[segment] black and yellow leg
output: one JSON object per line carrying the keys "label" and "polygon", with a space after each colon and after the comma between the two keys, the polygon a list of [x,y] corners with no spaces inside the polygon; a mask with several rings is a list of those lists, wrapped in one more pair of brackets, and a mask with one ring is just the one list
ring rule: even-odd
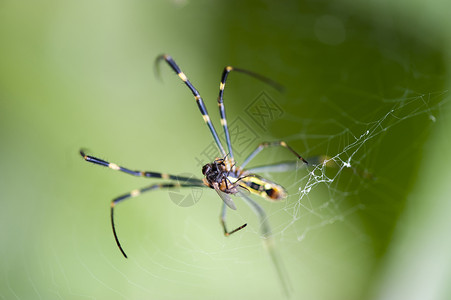
{"label": "black and yellow leg", "polygon": [[270,85],[280,91],[284,90],[282,86],[276,82],[268,78],[253,72],[247,70],[231,67],[233,66],[226,66],[222,74],[219,91],[218,102],[219,109],[221,121],[221,124],[223,127],[229,153],[228,155],[233,163],[234,159],[231,142],[227,121],[226,117],[225,108],[223,102],[224,89],[228,75],[231,71],[234,71],[246,74],[259,80],[265,83]]}
{"label": "black and yellow leg", "polygon": [[157,63],[162,60],[165,60],[172,69],[176,72],[179,77],[186,85],[190,89],[193,94],[199,109],[202,115],[205,122],[209,128],[214,139],[216,144],[220,151],[222,156],[227,155],[220,141],[217,133],[211,121],[204,103],[199,93],[179,67],[172,58],[171,56],[165,54],[157,57]]}
{"label": "black and yellow leg", "polygon": [[131,170],[127,168],[118,165],[89,155],[86,155],[84,151],[80,149],[80,155],[88,162],[107,167],[111,169],[129,174],[134,176],[152,178],[159,178],[169,180],[174,180],[185,183],[190,183],[201,184],[204,182],[199,179],[173,175],[165,173],[152,172],[148,171]]}
{"label": "black and yellow leg", "polygon": [[226,227],[226,213],[227,207],[225,203],[223,203],[221,211],[220,220],[222,226],[224,231],[224,235],[227,236],[228,236],[242,229],[247,226],[247,223],[244,224],[229,232]]}
{"label": "black and yellow leg", "polygon": [[298,159],[302,160],[305,164],[309,163],[301,156],[289,146],[288,146],[286,142],[282,141],[277,141],[279,142],[266,142],[260,143],[256,149],[248,156],[240,167],[243,168],[259,153],[264,149],[270,147],[276,146],[280,146],[286,148],[295,155]]}
{"label": "black and yellow leg", "polygon": [[192,187],[206,187],[205,185],[195,184],[191,184],[169,183],[165,183],[161,184],[156,184],[148,186],[141,189],[137,189],[132,191],[131,192],[118,197],[112,200],[111,205],[111,223],[114,236],[116,243],[124,257],[127,258],[127,256],[121,245],[116,232],[114,220],[114,209],[117,204],[129,198],[136,197],[143,193],[155,190],[166,188]]}

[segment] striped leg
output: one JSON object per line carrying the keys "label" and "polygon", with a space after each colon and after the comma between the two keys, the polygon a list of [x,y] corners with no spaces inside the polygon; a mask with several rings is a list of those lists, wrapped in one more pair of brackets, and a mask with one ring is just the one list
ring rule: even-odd
{"label": "striped leg", "polygon": [[241,168],[243,168],[259,153],[264,149],[268,147],[277,146],[281,146],[286,148],[289,150],[296,156],[306,164],[308,164],[308,162],[303,158],[283,141],[279,141],[277,142],[266,142],[260,143],[256,149],[247,157],[241,166]]}
{"label": "striped leg", "polygon": [[207,187],[203,184],[179,183],[165,183],[163,184],[156,184],[146,187],[139,189],[134,190],[127,194],[118,197],[112,200],[111,205],[111,223],[114,236],[116,243],[124,257],[127,258],[127,256],[120,243],[117,234],[115,227],[114,218],[114,209],[117,204],[129,198],[135,197],[140,195],[145,192],[166,188],[190,187]]}
{"label": "striped leg", "polygon": [[282,86],[276,82],[270,79],[253,72],[247,70],[231,67],[233,66],[228,66],[224,68],[221,79],[218,99],[218,103],[221,121],[222,126],[223,126],[229,153],[228,155],[230,159],[234,162],[234,158],[232,148],[227,122],[224,104],[223,103],[223,97],[225,85],[228,75],[231,71],[235,71],[243,73],[255,78],[259,80],[272,86],[280,91],[284,90]]}
{"label": "striped leg", "polygon": [[226,156],[226,153],[220,141],[214,126],[211,121],[204,103],[199,93],[179,67],[172,58],[171,56],[165,54],[157,57],[157,63],[161,60],[165,60],[169,65],[177,74],[180,78],[186,85],[190,89],[194,96],[197,104],[205,122],[209,128],[218,148],[219,148],[222,156]]}
{"label": "striped leg", "polygon": [[240,226],[233,230],[229,232],[226,227],[226,210],[227,208],[226,203],[223,203],[222,206],[220,220],[222,226],[224,231],[224,235],[227,236],[229,236],[234,233],[242,229],[247,226],[247,223]]}
{"label": "striped leg", "polygon": [[80,155],[88,162],[107,167],[111,169],[119,171],[135,176],[142,177],[167,179],[174,180],[196,184],[203,184],[203,181],[199,179],[173,175],[165,173],[160,173],[147,171],[131,170],[127,168],[122,167],[114,163],[108,162],[98,158],[91,156],[85,154],[83,150],[80,150]]}

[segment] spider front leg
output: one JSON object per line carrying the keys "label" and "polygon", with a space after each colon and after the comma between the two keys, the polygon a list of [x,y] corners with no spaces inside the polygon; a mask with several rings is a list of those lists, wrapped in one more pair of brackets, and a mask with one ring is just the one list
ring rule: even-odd
{"label": "spider front leg", "polygon": [[224,231],[224,235],[227,236],[229,236],[234,233],[242,229],[247,226],[247,223],[244,224],[229,232],[226,227],[226,213],[227,207],[225,203],[223,203],[222,206],[220,218],[220,221]]}
{"label": "spider front leg", "polygon": [[223,101],[225,85],[229,73],[232,71],[240,72],[255,78],[271,86],[280,91],[284,88],[278,83],[268,78],[254,72],[243,69],[236,68],[231,66],[228,66],[224,68],[221,78],[218,100],[219,111],[221,120],[221,124],[223,127],[224,131],[230,159],[233,164],[234,159],[229,131],[226,117],[225,108]]}
{"label": "spider front leg", "polygon": [[282,141],[277,141],[279,142],[266,142],[260,143],[257,147],[245,160],[241,166],[242,169],[259,153],[264,149],[269,147],[276,146],[280,146],[286,148],[292,153],[299,159],[303,161],[305,164],[309,164],[308,163],[305,159],[289,146],[288,146],[286,142]]}
{"label": "spider front leg", "polygon": [[184,73],[172,58],[170,55],[164,54],[157,57],[156,62],[156,66],[158,66],[158,62],[162,60],[166,61],[166,62],[191,91],[194,97],[199,109],[206,124],[208,126],[217,146],[223,157],[227,155],[221,143],[217,133],[211,121],[206,107],[200,94]]}
{"label": "spider front leg", "polygon": [[109,162],[90,155],[86,155],[83,149],[79,151],[79,152],[83,159],[88,162],[98,165],[110,168],[110,169],[122,172],[131,175],[139,177],[156,178],[164,179],[169,180],[175,180],[183,182],[187,182],[195,184],[202,184],[202,180],[195,178],[191,178],[163,173],[153,172],[149,171],[131,170],[127,168],[118,165],[114,163]]}
{"label": "spider front leg", "polygon": [[128,258],[120,242],[115,228],[114,217],[114,209],[117,204],[129,198],[136,197],[143,193],[164,188],[168,188],[191,187],[207,187],[203,184],[179,183],[164,183],[162,184],[156,184],[152,185],[139,189],[134,190],[129,193],[123,195],[116,198],[112,200],[111,205],[111,214],[110,214],[113,233],[116,243],[119,249],[125,258]]}

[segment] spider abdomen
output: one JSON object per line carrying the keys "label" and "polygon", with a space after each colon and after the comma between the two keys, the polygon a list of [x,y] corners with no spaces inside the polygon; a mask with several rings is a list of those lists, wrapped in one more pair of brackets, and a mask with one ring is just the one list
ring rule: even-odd
{"label": "spider abdomen", "polygon": [[245,185],[248,190],[252,193],[260,196],[270,201],[278,201],[283,199],[287,197],[287,191],[281,186],[271,181],[254,174],[251,174],[241,179],[242,185]]}

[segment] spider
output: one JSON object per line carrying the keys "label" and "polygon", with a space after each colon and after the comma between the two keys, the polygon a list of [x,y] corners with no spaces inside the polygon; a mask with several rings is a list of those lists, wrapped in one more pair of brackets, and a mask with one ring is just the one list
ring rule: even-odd
{"label": "spider", "polygon": [[[225,84],[230,71],[234,71],[246,74],[279,89],[280,87],[277,83],[265,77],[250,71],[229,66],[224,68],[221,78],[219,91],[218,102],[221,124],[224,130],[228,153],[224,148],[212,123],[202,98],[199,93],[176,63],[171,56],[164,54],[156,58],[156,64],[164,60],[187,86],[192,93],[203,118],[211,133],[222,158],[217,158],[211,163],[205,164],[202,169],[203,179],[191,178],[163,173],[148,171],[132,170],[104,160],[88,155],[81,148],[80,155],[88,162],[103,166],[135,176],[141,177],[158,178],[170,181],[166,183],[153,184],[120,196],[112,200],[110,211],[112,229],[117,246],[125,258],[128,258],[118,238],[114,221],[114,209],[117,204],[129,198],[135,197],[149,191],[167,188],[184,187],[208,187],[214,189],[223,201],[220,217],[220,221],[225,235],[228,236],[246,227],[246,223],[228,232],[226,225],[226,207],[236,210],[236,206],[230,195],[240,195],[259,216],[263,236],[267,238],[272,234],[264,211],[260,205],[247,195],[254,194],[271,201],[278,201],[287,197],[287,191],[280,185],[253,173],[252,169],[247,170],[243,168],[258,154],[265,148],[279,146],[287,149],[305,164],[308,164],[306,160],[283,141],[260,143],[256,148],[244,161],[240,166],[236,166],[226,116],[223,100]],[[259,171],[277,172],[289,170],[286,164],[282,163],[259,167]],[[271,255],[279,273],[281,273],[274,255]]]}

